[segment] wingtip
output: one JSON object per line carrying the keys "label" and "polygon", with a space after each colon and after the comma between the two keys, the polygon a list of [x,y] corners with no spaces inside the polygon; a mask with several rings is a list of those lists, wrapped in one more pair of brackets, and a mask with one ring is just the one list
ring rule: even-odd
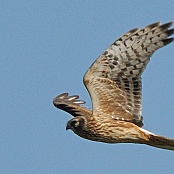
{"label": "wingtip", "polygon": [[79,97],[79,95],[75,95],[69,96],[69,93],[64,93],[60,94],[53,99],[53,105],[56,106],[61,103],[67,101],[67,102],[71,102],[78,105],[83,104],[87,103],[86,102],[82,100],[77,100]]}
{"label": "wingtip", "polygon": [[156,22],[146,26],[145,29],[147,27],[153,29],[151,28],[159,27],[163,29],[164,30],[169,28],[173,25],[173,21],[168,22],[163,24],[160,22]]}

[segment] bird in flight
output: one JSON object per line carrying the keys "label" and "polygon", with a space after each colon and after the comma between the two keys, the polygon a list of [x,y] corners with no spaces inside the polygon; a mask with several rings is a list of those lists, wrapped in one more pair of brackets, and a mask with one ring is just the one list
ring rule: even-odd
{"label": "bird in flight", "polygon": [[174,38],[170,37],[174,32],[174,28],[170,29],[172,22],[162,24],[158,22],[147,26],[141,29],[137,28],[130,30],[119,38],[104,51],[94,62],[86,72],[83,79],[85,87],[86,87],[90,95],[92,102],[92,111],[83,106],[85,102],[77,99],[80,97],[77,95],[69,96],[68,92],[59,95],[53,99],[53,103],[56,108],[63,110],[74,116],[67,124],[66,129],[71,129],[76,134],[81,137],[89,140],[107,143],[131,143],[144,144],[156,147],[170,150],[174,150],[174,139],[167,138],[150,132],[142,128],[143,124],[142,109],[142,85],[141,76],[153,53],[158,49],[172,42]]}

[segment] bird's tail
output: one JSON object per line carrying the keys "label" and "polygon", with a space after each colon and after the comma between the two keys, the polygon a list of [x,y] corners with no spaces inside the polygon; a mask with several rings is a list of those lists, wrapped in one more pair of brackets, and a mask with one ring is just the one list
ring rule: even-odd
{"label": "bird's tail", "polygon": [[170,150],[174,150],[174,139],[172,139],[161,136],[153,134],[150,134],[149,139],[146,143],[148,145],[164,149]]}

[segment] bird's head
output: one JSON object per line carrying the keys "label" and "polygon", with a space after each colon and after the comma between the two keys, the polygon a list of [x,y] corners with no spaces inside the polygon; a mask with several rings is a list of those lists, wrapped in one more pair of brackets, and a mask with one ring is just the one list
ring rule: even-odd
{"label": "bird's head", "polygon": [[78,130],[83,130],[84,129],[85,119],[85,118],[81,116],[76,116],[78,117],[75,117],[69,121],[67,123],[66,130],[70,129],[75,132],[80,131]]}

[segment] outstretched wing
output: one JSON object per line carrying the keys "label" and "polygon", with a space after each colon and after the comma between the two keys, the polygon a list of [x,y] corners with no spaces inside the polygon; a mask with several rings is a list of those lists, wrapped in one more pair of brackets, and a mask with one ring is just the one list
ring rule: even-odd
{"label": "outstretched wing", "polygon": [[92,112],[93,111],[91,111],[86,108],[80,105],[85,103],[85,101],[80,100],[76,100],[80,97],[78,95],[68,96],[68,93],[63,93],[59,95],[53,99],[53,103],[55,107],[65,111],[69,113],[74,116],[74,117],[83,115],[84,116],[91,116]]}
{"label": "outstretched wing", "polygon": [[103,53],[91,66],[88,70],[84,76],[84,83],[91,96],[93,107],[93,115],[97,117],[99,116],[104,118],[109,117],[119,120],[123,120],[133,122],[139,126],[143,126],[142,119],[142,90],[141,75],[152,55],[156,50],[172,42],[174,38],[167,38],[174,33],[174,29],[168,29],[172,24],[171,22],[162,25],[159,23],[155,23],[140,29],[137,28],[129,31],[118,39],[107,49]]}

